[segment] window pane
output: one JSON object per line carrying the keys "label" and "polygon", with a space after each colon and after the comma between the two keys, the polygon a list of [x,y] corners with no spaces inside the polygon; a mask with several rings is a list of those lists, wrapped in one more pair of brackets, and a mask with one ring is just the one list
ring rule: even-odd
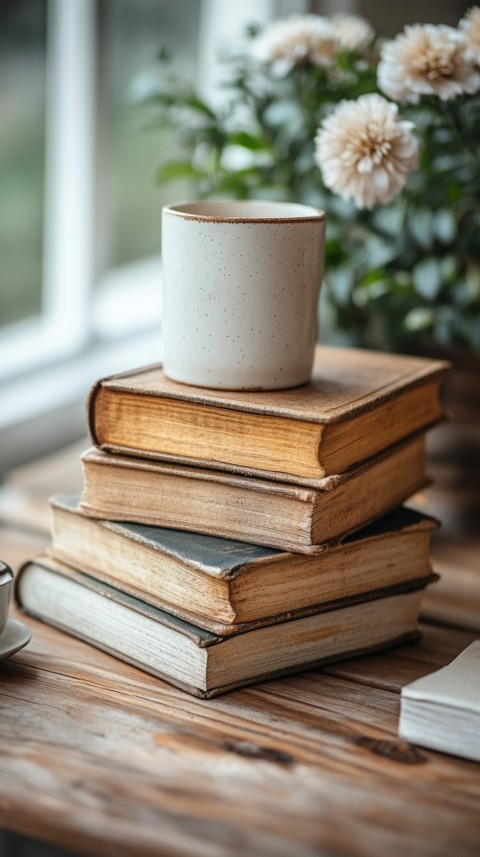
{"label": "window pane", "polygon": [[44,146],[46,47],[46,0],[2,0],[0,6],[0,148],[0,327],[38,313],[41,307]]}
{"label": "window pane", "polygon": [[162,204],[171,201],[176,190],[170,186],[163,190],[155,184],[155,174],[158,164],[176,151],[172,133],[161,129],[147,129],[147,110],[134,103],[129,96],[134,78],[140,73],[153,66],[160,48],[166,47],[172,56],[181,62],[182,71],[194,78],[196,66],[200,11],[200,0],[185,0],[175,3],[170,0],[109,0],[100,6],[103,17],[101,23],[100,58],[103,68],[106,125],[103,136],[101,158],[104,186],[100,188],[100,197],[103,202],[104,244],[99,250],[99,268],[105,270],[160,251],[160,215]]}

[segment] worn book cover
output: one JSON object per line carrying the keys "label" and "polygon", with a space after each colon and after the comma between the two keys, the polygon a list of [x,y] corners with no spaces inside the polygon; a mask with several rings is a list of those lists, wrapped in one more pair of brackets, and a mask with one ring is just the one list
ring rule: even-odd
{"label": "worn book cover", "polygon": [[167,378],[159,364],[101,380],[91,389],[87,406],[90,435],[94,444],[106,451],[225,470],[317,487],[323,477],[343,472],[412,434],[441,420],[440,383],[448,366],[446,362],[360,350],[318,346],[311,382],[298,388],[269,392],[241,392],[210,390],[177,383]]}
{"label": "worn book cover", "polygon": [[424,435],[420,434],[339,476],[325,477],[317,489],[204,469],[109,454],[92,448],[83,455],[84,487],[80,507],[85,515],[101,519],[130,521],[235,539],[298,553],[315,553],[327,543],[340,538],[368,524],[394,508],[426,484]]}
{"label": "worn book cover", "polygon": [[320,610],[314,614],[222,637],[196,626],[64,565],[50,557],[41,557],[25,564],[19,573],[16,583],[16,599],[21,609],[120,658],[179,686],[196,695],[207,697],[217,695],[233,688],[336,660],[342,657],[378,650],[416,637],[418,612],[423,588],[429,580],[423,580],[345,600],[333,609]]}
{"label": "worn book cover", "polygon": [[78,507],[79,495],[61,495],[52,499],[52,544],[49,551],[56,558],[151,604],[221,635],[242,630],[254,623],[271,623],[284,620],[299,610],[315,612],[320,605],[428,576],[431,572],[429,557],[430,532],[438,525],[435,520],[411,509],[401,507],[327,550],[311,556],[288,553],[270,548],[212,536],[127,522],[96,520],[85,516]]}

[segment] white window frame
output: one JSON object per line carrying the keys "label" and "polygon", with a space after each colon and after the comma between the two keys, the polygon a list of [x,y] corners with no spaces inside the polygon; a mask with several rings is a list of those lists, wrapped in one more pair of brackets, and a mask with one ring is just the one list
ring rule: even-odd
{"label": "white window frame", "polygon": [[[96,223],[96,177],[101,169],[98,159],[105,147],[97,146],[97,73],[96,53],[98,16],[96,0],[48,0],[44,255],[41,314],[3,328],[0,337],[0,428],[31,418],[45,410],[58,408],[84,393],[85,386],[101,374],[127,367],[129,355],[137,354],[139,359],[160,353],[160,307],[161,259],[156,256],[102,275],[99,282],[95,277],[95,233],[102,225]],[[308,5],[304,0],[288,0],[288,10],[283,0],[245,0],[240,4],[231,4],[222,0],[203,0],[199,38],[199,84],[203,92],[211,90],[219,75],[214,60],[219,48],[251,20],[266,23],[279,13],[307,11]],[[85,119],[80,126],[78,115]],[[118,363],[121,353],[126,359]]]}
{"label": "white window frame", "polygon": [[[94,164],[93,116],[94,80],[94,0],[49,0],[47,22],[47,59],[45,145],[45,189],[42,288],[42,309],[39,315],[12,325],[2,332],[0,348],[0,379],[16,375],[78,351],[85,343],[87,336],[86,316],[90,283],[92,247]],[[85,117],[85,122],[79,125],[77,118],[79,114]]]}

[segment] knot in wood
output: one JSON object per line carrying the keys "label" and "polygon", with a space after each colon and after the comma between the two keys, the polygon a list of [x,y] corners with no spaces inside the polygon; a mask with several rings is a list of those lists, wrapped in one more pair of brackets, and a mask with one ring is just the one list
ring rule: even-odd
{"label": "knot in wood", "polygon": [[411,765],[416,764],[424,764],[428,762],[427,756],[421,752],[418,748],[404,741],[396,741],[380,740],[365,736],[358,736],[353,743],[366,748],[379,755],[387,758],[393,761]]}
{"label": "knot in wood", "polygon": [[229,751],[245,757],[258,759],[288,766],[294,763],[294,757],[289,753],[279,750],[275,748],[267,747],[246,741],[240,741],[228,740],[222,743],[223,748]]}

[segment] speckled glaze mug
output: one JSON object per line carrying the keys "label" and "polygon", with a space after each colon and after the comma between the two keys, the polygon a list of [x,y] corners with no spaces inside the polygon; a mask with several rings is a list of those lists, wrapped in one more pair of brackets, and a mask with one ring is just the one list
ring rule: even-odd
{"label": "speckled glaze mug", "polygon": [[317,329],[317,306],[323,271],[325,214],[312,207],[289,203],[242,201],[217,201],[172,205],[164,208],[162,214],[164,368],[167,375],[176,381],[210,388],[243,390],[288,388],[307,382],[311,373]]}

